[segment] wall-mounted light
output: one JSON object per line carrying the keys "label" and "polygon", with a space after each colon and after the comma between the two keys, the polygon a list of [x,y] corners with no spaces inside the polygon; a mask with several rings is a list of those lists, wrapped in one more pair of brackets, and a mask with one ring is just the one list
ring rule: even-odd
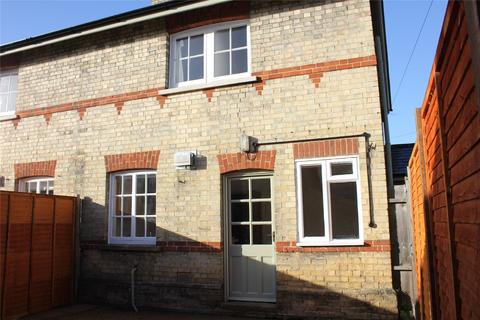
{"label": "wall-mounted light", "polygon": [[258,139],[251,136],[249,136],[244,133],[242,133],[242,135],[240,137],[240,150],[243,152],[253,153],[257,151],[257,147]]}
{"label": "wall-mounted light", "polygon": [[176,152],[174,156],[174,163],[177,170],[188,169],[195,169],[195,162],[197,155],[197,151],[195,150],[193,151],[188,151]]}

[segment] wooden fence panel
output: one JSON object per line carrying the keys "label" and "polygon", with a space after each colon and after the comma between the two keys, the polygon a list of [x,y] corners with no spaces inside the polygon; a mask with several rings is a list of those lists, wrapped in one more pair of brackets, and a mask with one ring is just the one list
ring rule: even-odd
{"label": "wooden fence panel", "polygon": [[[432,295],[432,305],[436,305],[436,318],[449,320],[462,319],[480,319],[480,273],[478,269],[480,261],[480,103],[477,92],[474,67],[474,60],[480,58],[472,56],[471,37],[480,37],[468,33],[465,12],[465,2],[452,1],[449,2],[425,99],[421,109],[421,129],[417,128],[418,137],[416,149],[424,152],[425,166],[424,170],[417,154],[412,155],[409,165],[409,171],[411,175],[412,203],[414,219],[415,249],[417,263],[424,253],[423,242],[417,239],[424,232],[432,230],[431,235],[427,240],[432,248],[427,253],[433,261],[431,268],[433,275],[432,280],[429,284],[436,294]],[[426,202],[428,209],[425,213],[427,224],[423,225],[416,220],[420,214],[419,207],[422,200],[415,192],[414,188],[418,188],[417,178],[419,169],[426,177],[424,189]],[[426,285],[421,279],[417,279],[417,290],[421,292]],[[418,297],[423,302],[427,297]]]}
{"label": "wooden fence panel", "polygon": [[30,305],[30,312],[33,313],[50,309],[52,305],[51,294],[44,294],[52,291],[52,275],[53,249],[52,251],[53,241],[54,211],[54,204],[55,200],[53,197],[39,196],[34,199],[34,214],[32,236],[31,266]]}
{"label": "wooden fence panel", "polygon": [[67,304],[73,299],[74,269],[74,224],[75,198],[57,198],[55,206],[55,219],[54,242],[54,264],[53,295],[52,300],[53,306],[57,306]]}
{"label": "wooden fence panel", "polygon": [[0,193],[0,315],[4,314],[3,313],[3,290],[4,286],[5,266],[7,240],[8,220],[8,214],[9,198],[8,194],[4,193]]}
{"label": "wooden fence panel", "polygon": [[73,302],[75,218],[76,214],[76,198],[59,196],[52,196],[0,191],[0,227],[2,231],[2,252],[0,269],[2,282],[1,301],[2,308],[0,314],[2,319],[15,319],[19,317]]}
{"label": "wooden fence panel", "polygon": [[4,311],[5,318],[15,318],[28,314],[28,301],[29,285],[30,265],[31,231],[32,224],[33,196],[29,194],[17,194],[9,197],[9,217],[8,230],[7,249],[5,263],[4,305]]}

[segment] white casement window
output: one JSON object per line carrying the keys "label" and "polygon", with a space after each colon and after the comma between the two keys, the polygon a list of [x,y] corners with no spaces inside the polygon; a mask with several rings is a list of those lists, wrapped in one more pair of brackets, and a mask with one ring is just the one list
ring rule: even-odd
{"label": "white casement window", "polygon": [[343,158],[313,159],[300,160],[296,162],[297,195],[298,209],[298,245],[303,246],[342,245],[363,245],[362,211],[361,209],[360,184],[358,172],[358,157],[341,157]]}
{"label": "white casement window", "polygon": [[18,75],[16,70],[14,71],[6,71],[0,72],[0,116],[14,115],[15,111],[17,92]]}
{"label": "white casement window", "polygon": [[54,179],[50,177],[34,177],[36,178],[23,179],[19,181],[18,190],[22,192],[27,192],[40,194],[44,194],[53,195],[54,191]]}
{"label": "white casement window", "polygon": [[115,173],[110,175],[110,195],[109,218],[109,243],[116,244],[156,244],[156,173],[153,171],[131,171]]}
{"label": "white casement window", "polygon": [[170,41],[170,88],[183,87],[193,85],[214,83],[217,81],[239,78],[250,76],[250,28],[246,21],[240,22],[224,23],[183,32],[172,35]]}

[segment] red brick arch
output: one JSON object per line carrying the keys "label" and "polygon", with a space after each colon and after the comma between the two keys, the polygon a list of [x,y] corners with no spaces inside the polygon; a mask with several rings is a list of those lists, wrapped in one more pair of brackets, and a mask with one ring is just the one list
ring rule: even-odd
{"label": "red brick arch", "polygon": [[105,161],[106,171],[109,172],[121,171],[139,169],[157,169],[160,151],[158,149],[153,151],[139,152],[122,154],[110,155],[105,155]]}
{"label": "red brick arch", "polygon": [[253,169],[274,170],[276,154],[276,150],[268,150],[266,151],[260,151],[256,153],[246,153],[240,152],[236,153],[222,154],[217,155],[217,160],[218,158],[220,173],[222,174],[242,170]]}
{"label": "red brick arch", "polygon": [[42,176],[47,177],[55,177],[56,160],[52,160],[50,161],[45,161],[22,163],[14,164],[15,179],[20,179],[32,177],[38,177]]}

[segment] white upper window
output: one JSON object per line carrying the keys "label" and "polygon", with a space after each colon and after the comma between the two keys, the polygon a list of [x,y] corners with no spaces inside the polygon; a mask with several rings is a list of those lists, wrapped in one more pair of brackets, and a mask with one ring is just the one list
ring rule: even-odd
{"label": "white upper window", "polygon": [[297,188],[299,245],[363,245],[363,239],[362,216],[358,170],[358,157],[353,157],[340,158],[300,160],[296,162]]}
{"label": "white upper window", "polygon": [[245,77],[250,75],[250,30],[248,24],[244,22],[224,23],[183,32],[173,35],[170,40],[170,87],[172,88],[192,85],[212,83],[223,80]]}
{"label": "white upper window", "polygon": [[156,173],[153,171],[133,171],[116,173],[110,175],[109,238],[109,243],[118,244],[156,244]]}
{"label": "white upper window", "polygon": [[0,72],[0,116],[7,115],[11,115],[15,114],[15,109],[17,93],[17,89],[18,75],[16,70],[14,71],[6,71]]}
{"label": "white upper window", "polygon": [[54,191],[54,179],[49,177],[34,177],[36,178],[23,179],[19,181],[19,191],[23,192],[27,192],[41,194],[47,194],[52,195]]}

